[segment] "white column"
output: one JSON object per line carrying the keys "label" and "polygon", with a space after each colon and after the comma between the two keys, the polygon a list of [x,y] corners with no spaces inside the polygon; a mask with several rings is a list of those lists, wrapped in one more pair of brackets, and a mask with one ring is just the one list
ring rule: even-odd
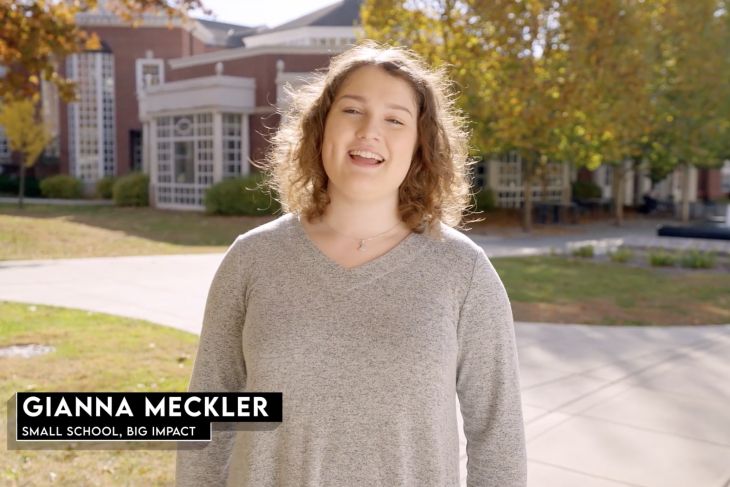
{"label": "white column", "polygon": [[[610,167],[606,165],[601,165],[594,171],[593,176],[593,182],[597,184],[601,188],[602,192],[603,198],[612,198],[612,188],[611,184],[606,182],[609,175]],[[614,174],[610,174],[611,178]]]}
{"label": "white column", "polygon": [[143,122],[142,141],[142,172],[146,174],[151,174],[150,155],[150,122]]}
{"label": "white column", "polygon": [[104,139],[105,139],[103,113],[103,99],[104,93],[102,63],[103,65],[103,54],[93,54],[95,66],[96,96],[97,118],[97,140],[98,176],[97,180],[104,177],[104,152],[105,148]]}
{"label": "white column", "polygon": [[[158,202],[158,192],[157,188],[158,184],[158,159],[157,136],[157,118],[152,118],[150,122],[146,123],[145,126],[149,135],[149,141],[147,145],[148,149],[148,167],[150,178],[150,205],[157,208]],[[173,164],[174,160],[169,162]]]}
{"label": "white column", "polygon": [[698,173],[698,169],[693,165],[689,168],[689,191],[688,200],[691,202],[696,202],[697,200]]}
{"label": "white column", "polygon": [[634,194],[634,172],[632,162],[628,160],[624,162],[624,183],[623,181],[624,189],[624,204],[630,204],[633,202]]}
{"label": "white column", "polygon": [[[71,102],[69,105],[69,110],[73,105],[72,120],[69,122],[73,124],[70,140],[70,147],[72,151],[69,155],[69,171],[71,176],[78,177],[79,175],[79,134],[80,130],[79,123],[79,102]],[[80,78],[78,72],[78,54],[73,54],[71,58],[72,67],[74,75],[74,80],[78,82]]]}
{"label": "white column", "polygon": [[223,167],[223,139],[222,116],[221,112],[215,111],[213,113],[213,182],[214,184],[222,181]]}
{"label": "white column", "polygon": [[498,191],[499,183],[499,167],[500,161],[489,155],[488,161],[486,165],[486,169],[488,180],[488,185],[495,193]]}
{"label": "white column", "polygon": [[246,176],[250,174],[250,139],[249,120],[251,115],[247,114],[242,114],[241,139],[241,175]]}
{"label": "white column", "polygon": [[681,166],[677,166],[672,173],[671,178],[671,193],[673,196],[675,203],[679,204],[682,200],[681,187],[681,178],[683,174],[683,170]]}

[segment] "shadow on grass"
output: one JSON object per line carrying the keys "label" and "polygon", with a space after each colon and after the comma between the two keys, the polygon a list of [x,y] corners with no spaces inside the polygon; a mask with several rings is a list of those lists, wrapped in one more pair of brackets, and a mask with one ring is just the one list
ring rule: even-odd
{"label": "shadow on grass", "polygon": [[29,205],[21,210],[11,204],[0,204],[0,215],[4,215],[42,220],[60,220],[123,233],[129,235],[163,243],[191,246],[228,246],[240,235],[252,229],[277,218],[277,215],[265,216],[211,216],[201,212],[162,210],[147,207],[139,208],[125,208],[109,206],[53,206]]}

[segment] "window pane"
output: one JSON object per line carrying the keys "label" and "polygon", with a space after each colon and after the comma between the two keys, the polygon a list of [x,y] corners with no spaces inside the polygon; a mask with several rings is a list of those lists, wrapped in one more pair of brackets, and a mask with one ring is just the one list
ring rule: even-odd
{"label": "window pane", "polygon": [[194,148],[193,141],[185,141],[183,142],[175,142],[175,181],[178,183],[194,183]]}

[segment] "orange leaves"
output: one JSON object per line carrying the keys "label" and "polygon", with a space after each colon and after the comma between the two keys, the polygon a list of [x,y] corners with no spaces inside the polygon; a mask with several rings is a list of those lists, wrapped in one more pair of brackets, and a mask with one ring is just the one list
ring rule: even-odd
{"label": "orange leaves", "polygon": [[[8,72],[0,87],[0,97],[9,100],[30,97],[39,91],[38,77],[42,74],[44,78],[56,84],[59,89],[59,95],[66,101],[72,100],[74,93],[74,84],[57,76],[55,64],[60,60],[85,49],[98,50],[102,46],[97,36],[79,29],[74,20],[76,14],[93,10],[97,5],[97,0],[59,2],[42,0],[0,0],[0,65],[8,67]],[[201,0],[175,0],[175,6],[171,7],[166,0],[111,0],[104,6],[118,12],[122,18],[131,22],[138,21],[142,13],[160,11],[167,14],[168,18],[183,17],[191,10],[202,8]],[[204,9],[205,14],[212,13]]]}
{"label": "orange leaves", "polygon": [[95,50],[100,50],[102,46],[99,38],[97,34],[92,32],[91,36],[86,39],[85,44],[85,49],[88,50],[97,51]]}

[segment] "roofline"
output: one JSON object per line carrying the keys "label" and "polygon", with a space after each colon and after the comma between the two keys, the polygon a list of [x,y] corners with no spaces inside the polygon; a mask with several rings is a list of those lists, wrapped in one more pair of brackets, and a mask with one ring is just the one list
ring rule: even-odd
{"label": "roofline", "polygon": [[143,16],[143,21],[138,27],[132,27],[130,23],[123,20],[119,17],[111,14],[87,13],[76,14],[75,20],[77,25],[82,28],[93,27],[124,27],[132,29],[135,28],[167,28],[169,23],[174,28],[178,28],[191,33],[196,38],[207,45],[213,41],[213,33],[195,18],[189,17],[189,22],[184,22],[179,16],[169,20],[168,16],[146,15]]}
{"label": "roofline", "polygon": [[245,46],[191,56],[173,59],[167,61],[171,69],[177,69],[209,64],[213,63],[247,58],[255,56],[277,54],[283,55],[292,54],[298,55],[315,54],[340,54],[347,50],[352,46],[279,46],[274,45],[246,48]]}
{"label": "roofline", "polygon": [[345,0],[341,0],[313,11],[274,27],[269,30],[275,32],[283,31],[298,27],[311,26],[311,24],[297,25],[293,25],[308,17],[314,17],[315,21],[320,19],[323,16],[344,5]]}

